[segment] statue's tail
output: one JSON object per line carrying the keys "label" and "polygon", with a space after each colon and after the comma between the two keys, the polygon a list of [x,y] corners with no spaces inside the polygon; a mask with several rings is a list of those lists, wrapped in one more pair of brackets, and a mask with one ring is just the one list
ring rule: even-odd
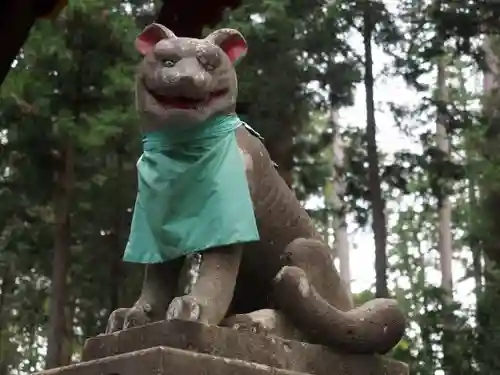
{"label": "statue's tail", "polygon": [[301,268],[293,266],[284,266],[274,280],[274,299],[278,308],[309,338],[311,342],[331,347],[341,352],[371,354],[377,353],[384,354],[391,350],[402,338],[406,325],[405,316],[394,300],[388,299],[377,299],[370,301],[359,307],[346,312],[337,309],[320,296],[310,283],[305,272]]}

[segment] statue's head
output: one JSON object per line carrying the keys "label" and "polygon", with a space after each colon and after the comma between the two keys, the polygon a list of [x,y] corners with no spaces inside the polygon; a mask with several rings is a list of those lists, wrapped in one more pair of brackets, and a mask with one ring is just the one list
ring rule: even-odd
{"label": "statue's head", "polygon": [[135,41],[135,47],[144,57],[138,69],[136,88],[137,104],[140,115],[148,121],[160,126],[171,124],[193,124],[201,122],[214,115],[234,113],[237,96],[237,80],[234,64],[246,55],[247,47],[245,39],[236,29],[218,29],[203,39],[178,37],[170,30],[161,24],[153,23],[145,28]]}

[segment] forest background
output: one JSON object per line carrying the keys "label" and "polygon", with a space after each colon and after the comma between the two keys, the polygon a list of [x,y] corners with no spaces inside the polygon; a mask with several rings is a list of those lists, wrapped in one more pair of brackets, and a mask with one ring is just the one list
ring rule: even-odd
{"label": "forest background", "polygon": [[[320,231],[334,248],[342,278],[350,283],[358,303],[377,296],[397,298],[409,317],[407,335],[389,355],[410,364],[412,374],[500,374],[500,265],[500,129],[497,88],[500,48],[498,37],[500,5],[492,1],[444,0],[343,0],[245,0],[241,7],[227,14],[219,26],[238,28],[248,40],[250,52],[238,68],[240,83],[238,113],[262,134],[282,176],[308,208]],[[0,375],[28,373],[77,361],[85,338],[103,333],[109,313],[118,307],[130,306],[138,295],[143,269],[121,262],[136,190],[135,164],[140,152],[140,130],[133,103],[134,69],[140,58],[132,46],[134,38],[143,27],[154,19],[155,3],[145,0],[83,0],[70,4],[55,22],[38,22],[0,91]]]}

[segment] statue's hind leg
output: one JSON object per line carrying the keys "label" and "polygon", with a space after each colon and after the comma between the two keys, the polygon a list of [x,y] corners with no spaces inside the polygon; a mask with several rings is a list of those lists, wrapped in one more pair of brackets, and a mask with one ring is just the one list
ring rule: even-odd
{"label": "statue's hind leg", "polygon": [[301,268],[307,276],[309,281],[314,287],[318,294],[324,298],[329,304],[344,312],[350,310],[354,307],[352,299],[347,287],[341,279],[335,267],[331,249],[322,242],[317,240],[298,238],[288,245],[285,251],[285,264]]}
{"label": "statue's hind leg", "polygon": [[339,351],[355,353],[385,353],[395,346],[404,333],[405,323],[404,315],[393,300],[385,299],[379,299],[371,301],[358,308],[351,309],[352,303],[350,297],[342,283],[331,259],[329,248],[318,240],[297,239],[286,248],[286,264],[275,278],[274,287],[274,299],[278,308],[283,311],[292,322],[307,335],[309,341],[333,347]]}
{"label": "statue's hind leg", "polygon": [[270,309],[262,309],[248,313],[232,315],[224,319],[220,325],[225,327],[229,327],[241,332],[249,332],[257,334],[269,335],[291,340],[304,341],[304,336],[287,318],[281,311]]}

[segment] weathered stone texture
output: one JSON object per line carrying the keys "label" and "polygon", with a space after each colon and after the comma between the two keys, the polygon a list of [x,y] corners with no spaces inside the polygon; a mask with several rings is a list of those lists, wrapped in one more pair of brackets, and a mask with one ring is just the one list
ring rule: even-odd
{"label": "weathered stone texture", "polygon": [[[209,326],[187,321],[160,322],[107,335],[103,335],[87,340],[83,354],[83,360],[88,361],[161,346],[182,350],[167,353],[186,353],[190,352],[206,354],[209,358],[222,357],[227,359],[244,361],[250,363],[270,366],[275,369],[315,375],[408,375],[408,370],[406,365],[381,356],[344,354],[336,353],[326,347],[282,339],[271,336],[241,332],[228,328]],[[231,374],[218,367],[217,372],[197,372],[192,368],[194,372],[181,371],[185,375],[205,374]],[[205,357],[192,357],[192,362]],[[144,375],[148,372],[140,371]],[[254,372],[259,374],[264,372]]]}
{"label": "weathered stone texture", "polygon": [[163,347],[157,347],[124,354],[45,371],[39,374],[48,375],[300,375],[294,371],[278,370],[268,366],[231,359],[223,358],[210,355]]}

